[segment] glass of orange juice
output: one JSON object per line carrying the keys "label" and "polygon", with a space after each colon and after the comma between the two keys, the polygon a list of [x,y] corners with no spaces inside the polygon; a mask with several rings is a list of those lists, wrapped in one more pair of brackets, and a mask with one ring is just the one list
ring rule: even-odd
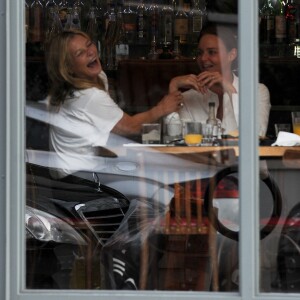
{"label": "glass of orange juice", "polygon": [[202,138],[202,127],[201,122],[186,122],[184,128],[184,139],[185,143],[189,146],[198,146],[201,144]]}
{"label": "glass of orange juice", "polygon": [[300,135],[300,112],[292,112],[291,115],[292,113],[292,117],[293,131],[294,133]]}

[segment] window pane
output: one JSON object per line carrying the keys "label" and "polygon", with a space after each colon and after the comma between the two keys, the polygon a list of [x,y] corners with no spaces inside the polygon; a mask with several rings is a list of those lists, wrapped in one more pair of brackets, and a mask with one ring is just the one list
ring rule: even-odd
{"label": "window pane", "polygon": [[[177,1],[174,7],[172,1],[144,2],[126,2],[122,5],[117,1],[86,1],[83,7],[79,1],[63,2],[34,0],[25,2],[26,21],[26,289],[32,289],[165,290],[239,292],[239,263],[238,238],[240,226],[238,159],[239,126],[237,8],[236,1]],[[149,132],[142,132],[141,123],[157,123],[158,127]],[[200,123],[200,132],[188,132],[191,121]],[[143,21],[135,22],[146,7],[147,13]],[[266,124],[262,121],[261,135],[265,134]],[[69,33],[80,27],[84,33]],[[172,95],[160,102],[169,91]],[[201,28],[202,35],[198,42]]]}
{"label": "window pane", "polygon": [[[260,81],[268,87],[271,101],[271,108],[267,133],[267,139],[263,141],[280,147],[273,147],[273,157],[268,157],[261,168],[265,177],[263,186],[260,187],[260,223],[265,229],[260,241],[260,292],[296,293],[300,292],[299,277],[299,261],[300,257],[299,248],[299,212],[298,187],[297,183],[299,179],[299,156],[295,146],[299,137],[292,125],[292,112],[298,111],[297,98],[299,87],[295,79],[299,70],[299,65],[297,53],[298,45],[299,1],[259,1],[260,7],[260,49]],[[274,194],[272,198],[270,192]]]}

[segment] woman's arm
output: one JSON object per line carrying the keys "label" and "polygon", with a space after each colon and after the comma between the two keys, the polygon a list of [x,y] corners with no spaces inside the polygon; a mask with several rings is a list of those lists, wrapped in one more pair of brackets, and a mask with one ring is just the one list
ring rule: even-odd
{"label": "woman's arm", "polygon": [[187,89],[191,89],[191,88],[196,90],[199,91],[198,81],[197,79],[197,75],[191,74],[188,75],[178,76],[171,79],[171,80],[169,84],[169,93],[173,93],[172,92],[178,91],[182,88]]}
{"label": "woman's arm", "polygon": [[125,113],[118,123],[116,124],[112,130],[114,133],[122,135],[128,135],[139,134],[141,131],[142,124],[147,123],[152,123],[158,121],[162,117],[171,113],[179,110],[183,97],[180,92],[177,91],[172,93],[165,96],[157,105],[145,112],[139,113],[132,116]]}

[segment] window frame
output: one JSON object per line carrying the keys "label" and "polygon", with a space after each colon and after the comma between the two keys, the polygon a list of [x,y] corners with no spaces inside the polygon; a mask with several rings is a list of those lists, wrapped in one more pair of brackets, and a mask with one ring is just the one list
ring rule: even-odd
{"label": "window frame", "polygon": [[0,34],[3,42],[0,46],[0,66],[2,78],[6,78],[6,82],[0,81],[2,105],[1,116],[0,170],[2,170],[0,187],[1,199],[5,199],[1,204],[0,233],[2,237],[2,242],[0,248],[0,265],[4,271],[0,283],[0,293],[1,299],[14,300],[33,300],[42,298],[46,300],[75,299],[125,299],[183,299],[236,299],[251,300],[299,298],[299,294],[264,294],[259,292],[259,254],[258,214],[258,148],[256,118],[256,104],[258,73],[258,21],[258,1],[238,1],[239,7],[239,38],[240,96],[243,100],[240,104],[240,182],[242,203],[241,210],[240,262],[241,268],[239,293],[190,292],[182,292],[140,291],[136,292],[124,291],[92,291],[28,290],[24,289],[25,281],[25,230],[19,230],[24,227],[25,195],[25,157],[24,153],[25,145],[24,135],[25,121],[25,60],[24,19],[24,5],[22,0],[6,0],[0,2]]}

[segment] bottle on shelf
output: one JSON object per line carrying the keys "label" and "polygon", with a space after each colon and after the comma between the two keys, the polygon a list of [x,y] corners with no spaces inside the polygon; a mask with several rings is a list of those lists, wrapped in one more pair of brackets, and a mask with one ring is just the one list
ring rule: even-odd
{"label": "bottle on shelf", "polygon": [[180,0],[179,3],[177,10],[175,14],[174,27],[174,39],[176,39],[178,40],[180,44],[185,44],[187,43],[188,29],[188,16],[184,9],[183,4],[183,0]]}
{"label": "bottle on shelf", "polygon": [[265,0],[262,7],[260,11],[260,38],[261,42],[266,44],[270,44],[274,43],[275,37],[275,10],[272,4],[271,0]]}
{"label": "bottle on shelf", "polygon": [[285,4],[283,0],[278,0],[276,9],[275,22],[275,33],[276,43],[285,43],[286,39],[286,27],[285,8]]}
{"label": "bottle on shelf", "polygon": [[144,2],[144,0],[140,0],[139,4],[137,7],[137,43],[140,44],[144,44],[148,42],[148,30],[147,26],[148,22],[148,15],[147,8]]}
{"label": "bottle on shelf", "polygon": [[206,7],[201,8],[200,5],[200,0],[192,0],[192,8],[189,13],[189,43],[194,45],[198,43],[198,40],[200,32],[205,22],[206,16]]}
{"label": "bottle on shelf", "polygon": [[151,43],[154,39],[157,44],[159,40],[159,16],[160,10],[159,12],[159,7],[155,1],[153,1],[150,6],[148,10],[148,22],[149,20],[148,28],[150,35]]}
{"label": "bottle on shelf", "polygon": [[31,5],[30,8],[29,14],[30,18],[29,27],[29,38],[31,43],[43,43],[44,39],[44,8],[42,4],[39,0],[34,0]]}
{"label": "bottle on shelf", "polygon": [[98,53],[101,53],[101,39],[100,35],[97,21],[95,12],[96,8],[95,7],[95,3],[93,3],[89,10],[87,26],[86,32],[90,37],[97,47],[98,51]]}
{"label": "bottle on shelf", "polygon": [[173,30],[174,14],[174,10],[169,0],[164,0],[160,15],[159,28],[159,43],[165,47],[169,46],[173,44]]}
{"label": "bottle on shelf", "polygon": [[58,6],[55,2],[54,0],[48,0],[45,5],[45,25],[46,31],[52,23],[53,14],[53,10],[54,11],[58,12]]}
{"label": "bottle on shelf", "polygon": [[67,24],[67,23],[70,18],[71,12],[72,10],[70,2],[67,0],[63,0],[58,4],[59,16],[59,17],[61,21],[63,29],[67,29],[65,28]]}
{"label": "bottle on shelf", "polygon": [[82,11],[82,9],[81,2],[78,0],[76,0],[73,5],[73,7],[71,13],[71,15],[69,21],[68,19],[69,23],[67,27],[71,29],[76,29],[81,30]]}
{"label": "bottle on shelf", "polygon": [[286,26],[287,42],[289,43],[293,43],[297,37],[297,7],[293,0],[288,0],[285,6],[285,10]]}
{"label": "bottle on shelf", "polygon": [[129,58],[129,46],[127,37],[127,33],[125,29],[124,18],[124,16],[122,10],[122,6],[118,6],[117,21],[117,30],[115,46],[115,69],[117,68],[120,61]]}
{"label": "bottle on shelf", "polygon": [[105,20],[104,22],[106,29],[103,44],[102,58],[103,66],[105,69],[110,70],[114,69],[114,59],[115,43],[117,30],[116,13],[115,6],[114,6],[112,1],[110,0],[107,3],[108,7],[107,11],[104,15]]}
{"label": "bottle on shelf", "polygon": [[58,10],[54,9],[50,11],[49,15],[48,24],[46,29],[45,38],[45,44],[46,44],[50,41],[52,37],[58,34],[63,30],[61,22],[58,14]]}
{"label": "bottle on shelf", "polygon": [[155,35],[154,34],[152,38],[150,50],[148,54],[148,58],[154,60],[158,58],[159,54],[157,51],[157,44]]}
{"label": "bottle on shelf", "polygon": [[124,23],[124,28],[127,38],[129,44],[131,44],[135,43],[136,39],[137,24],[136,23],[137,17],[137,13],[132,7],[130,0],[126,0],[124,5],[123,16]]}

